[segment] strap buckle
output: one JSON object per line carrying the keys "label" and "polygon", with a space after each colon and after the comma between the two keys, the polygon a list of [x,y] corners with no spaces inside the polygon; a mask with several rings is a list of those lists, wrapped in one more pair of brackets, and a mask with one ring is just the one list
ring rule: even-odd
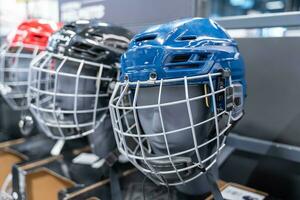
{"label": "strap buckle", "polygon": [[120,154],[118,151],[112,151],[112,153],[111,151],[105,159],[106,160],[106,164],[110,167],[112,167],[118,160],[118,158]]}

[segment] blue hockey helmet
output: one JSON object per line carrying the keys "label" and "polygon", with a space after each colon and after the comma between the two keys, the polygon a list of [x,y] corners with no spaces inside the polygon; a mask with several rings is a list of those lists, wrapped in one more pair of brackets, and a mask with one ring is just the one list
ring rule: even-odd
{"label": "blue hockey helmet", "polygon": [[225,144],[226,135],[233,126],[243,115],[244,99],[246,95],[246,84],[244,76],[244,64],[235,40],[230,37],[223,28],[211,19],[197,18],[177,20],[166,24],[151,27],[136,35],[132,40],[127,51],[123,55],[121,61],[121,76],[120,81],[116,86],[110,102],[110,108],[115,135],[120,152],[127,156],[132,163],[156,183],[166,185],[180,185],[194,180],[214,165],[220,152]]}

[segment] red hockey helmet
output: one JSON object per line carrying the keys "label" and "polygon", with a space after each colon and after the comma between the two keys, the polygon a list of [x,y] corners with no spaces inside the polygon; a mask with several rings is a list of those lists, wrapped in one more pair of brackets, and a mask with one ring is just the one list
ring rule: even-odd
{"label": "red hockey helmet", "polygon": [[8,35],[6,43],[0,48],[0,92],[6,101],[13,109],[18,110],[23,110],[27,109],[27,86],[28,72],[30,63],[34,57],[36,57],[39,52],[45,50],[49,37],[63,25],[60,23],[42,19],[31,19],[24,21],[17,27],[15,31]]}
{"label": "red hockey helmet", "polygon": [[12,46],[18,46],[20,42],[21,43],[25,45],[28,45],[39,46],[41,50],[45,49],[47,45],[49,37],[62,26],[62,23],[57,23],[52,21],[41,19],[31,19],[29,20],[23,21],[17,28],[17,30],[9,35],[7,39],[8,39],[9,44],[10,42]]}

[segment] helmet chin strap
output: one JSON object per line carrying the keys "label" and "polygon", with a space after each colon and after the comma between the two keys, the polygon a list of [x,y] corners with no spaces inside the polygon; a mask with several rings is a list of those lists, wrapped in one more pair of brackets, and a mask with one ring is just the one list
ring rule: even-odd
{"label": "helmet chin strap", "polygon": [[211,171],[207,171],[206,173],[205,171],[205,175],[207,179],[208,184],[210,188],[212,194],[214,198],[214,200],[223,200],[224,198],[222,196],[221,191],[220,191],[216,181]]}

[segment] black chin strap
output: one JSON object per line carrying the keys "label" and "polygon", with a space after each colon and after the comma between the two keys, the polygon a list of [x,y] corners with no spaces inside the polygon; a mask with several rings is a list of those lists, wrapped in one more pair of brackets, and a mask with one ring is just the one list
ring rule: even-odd
{"label": "black chin strap", "polygon": [[209,171],[208,170],[205,174],[206,177],[210,188],[211,192],[213,196],[214,200],[224,200],[220,191],[218,187],[217,182],[214,177],[212,173]]}
{"label": "black chin strap", "polygon": [[122,200],[122,193],[119,180],[118,174],[117,170],[114,169],[114,167],[111,167],[109,172],[110,174],[110,183],[111,195],[111,199],[114,200]]}
{"label": "black chin strap", "polygon": [[105,172],[109,172],[111,196],[111,200],[122,200],[122,194],[119,179],[117,167],[115,165],[118,160],[119,155],[120,155],[117,149],[115,149],[116,143],[115,145],[114,135],[112,131],[113,130],[111,122],[110,115],[107,113],[105,113],[100,120],[101,123],[97,130],[100,134],[90,135],[89,136],[90,143],[93,144],[93,152],[97,155],[102,158],[104,157],[105,159]]}
{"label": "black chin strap", "polygon": [[122,200],[122,193],[120,185],[120,183],[118,175],[118,171],[115,165],[118,159],[119,153],[116,149],[115,151],[111,152],[106,158],[106,163],[109,168],[110,185],[111,193],[111,199],[114,200]]}

